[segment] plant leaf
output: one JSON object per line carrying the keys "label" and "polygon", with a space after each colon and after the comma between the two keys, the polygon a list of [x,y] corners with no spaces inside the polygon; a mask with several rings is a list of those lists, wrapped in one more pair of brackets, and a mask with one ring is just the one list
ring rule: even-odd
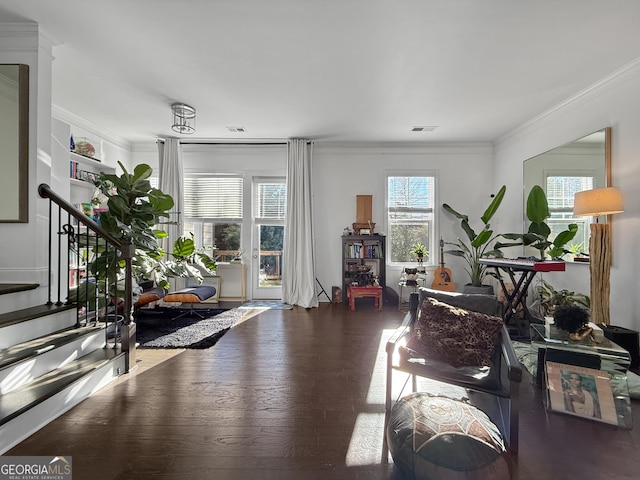
{"label": "plant leaf", "polygon": [[527,217],[532,223],[541,223],[550,216],[546,195],[543,189],[538,185],[534,185],[531,190],[527,199],[526,211]]}
{"label": "plant leaf", "polygon": [[485,211],[481,218],[481,219],[485,225],[489,223],[490,220],[496,212],[500,205],[505,195],[506,191],[506,185],[503,185],[499,190],[488,207]]}

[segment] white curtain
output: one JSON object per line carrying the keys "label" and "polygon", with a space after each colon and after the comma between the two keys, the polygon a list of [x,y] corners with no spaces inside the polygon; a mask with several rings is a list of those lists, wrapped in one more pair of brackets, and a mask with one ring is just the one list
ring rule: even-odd
{"label": "white curtain", "polygon": [[170,214],[169,221],[176,223],[161,226],[168,233],[168,237],[163,241],[162,245],[166,252],[172,252],[174,241],[182,235],[183,225],[182,212],[184,212],[183,177],[183,167],[181,146],[178,139],[172,138],[168,138],[163,141],[158,141],[159,163],[160,167],[159,172],[159,189],[163,192],[172,196],[174,201],[174,206]]}
{"label": "white curtain", "polygon": [[282,282],[283,302],[308,308],[318,306],[315,284],[316,280],[315,271],[314,244],[312,213],[312,184],[311,180],[312,146],[306,139],[292,139],[288,141],[287,196],[284,248],[284,265]]}

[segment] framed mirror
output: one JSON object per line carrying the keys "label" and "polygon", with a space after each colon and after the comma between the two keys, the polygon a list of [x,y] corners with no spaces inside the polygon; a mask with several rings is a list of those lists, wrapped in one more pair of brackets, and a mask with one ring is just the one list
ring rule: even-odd
{"label": "framed mirror", "polygon": [[29,109],[29,65],[17,64],[0,64],[0,163],[3,167],[0,177],[0,223],[28,223],[28,145],[29,123],[28,113]]}
{"label": "framed mirror", "polygon": [[[573,215],[573,204],[575,192],[611,186],[611,127],[603,129],[543,153],[524,162],[524,206],[531,188],[537,184],[545,190],[551,215],[547,222],[553,232],[564,231],[569,223],[577,223],[578,233],[566,249],[571,251],[562,258],[568,261],[588,262],[589,240],[591,222],[596,220],[590,217],[577,217]],[[606,216],[597,220],[601,223],[609,220]],[[528,227],[526,216],[524,214],[525,232]]]}

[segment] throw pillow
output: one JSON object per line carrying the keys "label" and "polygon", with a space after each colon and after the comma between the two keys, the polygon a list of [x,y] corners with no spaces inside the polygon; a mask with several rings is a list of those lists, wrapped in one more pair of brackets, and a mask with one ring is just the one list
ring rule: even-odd
{"label": "throw pillow", "polygon": [[427,296],[423,301],[413,334],[417,344],[421,347],[420,351],[428,357],[444,361],[456,367],[469,366],[492,366],[491,358],[503,324],[501,318],[459,308],[451,306]]}

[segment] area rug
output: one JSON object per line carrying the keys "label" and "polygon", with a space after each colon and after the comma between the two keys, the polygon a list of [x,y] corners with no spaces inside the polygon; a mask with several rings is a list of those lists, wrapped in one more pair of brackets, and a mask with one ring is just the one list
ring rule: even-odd
{"label": "area rug", "polygon": [[256,300],[252,301],[248,301],[242,304],[239,308],[261,308],[281,310],[288,310],[293,309],[293,305],[285,304],[279,301],[265,301]]}
{"label": "area rug", "polygon": [[205,349],[213,346],[245,313],[236,308],[227,310],[205,319],[190,317],[184,317],[174,320],[164,319],[154,323],[147,321],[140,322],[136,336],[140,348],[172,348]]}

